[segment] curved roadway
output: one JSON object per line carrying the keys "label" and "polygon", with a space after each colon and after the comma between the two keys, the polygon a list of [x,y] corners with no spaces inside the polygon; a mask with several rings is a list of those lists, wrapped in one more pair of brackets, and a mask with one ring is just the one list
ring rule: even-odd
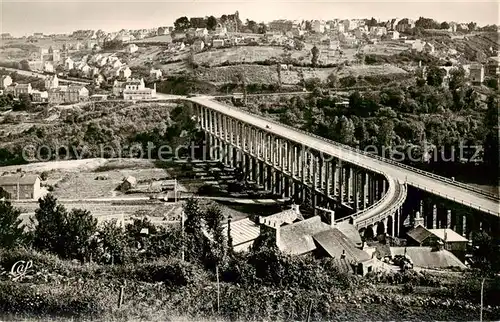
{"label": "curved roadway", "polygon": [[[388,193],[394,182],[402,182],[445,198],[496,216],[500,216],[499,202],[498,198],[486,195],[463,184],[449,182],[444,178],[416,169],[390,162],[390,161],[370,156],[341,145],[269,120],[233,107],[228,106],[211,100],[208,96],[185,98],[191,102],[199,104],[244,122],[280,137],[288,139],[320,152],[336,157],[347,162],[360,165],[365,168],[388,177],[389,185]],[[386,194],[382,200],[392,199],[395,197]],[[391,205],[383,203],[386,208]]]}

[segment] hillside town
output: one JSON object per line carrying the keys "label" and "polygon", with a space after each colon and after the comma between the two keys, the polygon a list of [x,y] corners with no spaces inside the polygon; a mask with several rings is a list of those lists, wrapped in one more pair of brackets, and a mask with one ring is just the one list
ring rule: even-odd
{"label": "hillside town", "polygon": [[500,316],[500,210],[498,151],[498,103],[500,68],[498,26],[462,21],[439,21],[429,17],[357,18],[252,20],[239,12],[213,15],[205,3],[207,16],[180,16],[156,28],[109,30],[81,29],[59,34],[34,33],[15,37],[4,28],[0,37],[0,320],[80,319],[97,320],[205,320],[230,321],[498,320]]}
{"label": "hillside town", "polygon": [[[55,77],[82,81],[74,86],[59,85],[53,80],[38,88],[30,87],[25,81],[15,82],[5,71],[1,82],[3,94],[18,98],[22,94],[28,94],[34,103],[75,103],[86,100],[118,97],[125,99],[151,99],[155,97],[154,89],[143,85],[133,89],[125,83],[145,80],[150,85],[174,75],[168,66],[188,59],[194,55],[206,52],[215,54],[219,51],[243,46],[285,49],[285,56],[273,58],[284,73],[303,64],[310,54],[296,58],[294,53],[313,46],[318,49],[317,66],[329,67],[335,64],[364,64],[371,53],[385,55],[402,52],[424,53],[446,61],[446,65],[440,67],[445,72],[443,86],[446,86],[450,70],[459,67],[463,68],[469,81],[477,85],[493,82],[499,72],[498,48],[492,44],[486,51],[462,51],[453,47],[453,40],[465,41],[470,37],[476,37],[480,29],[473,23],[444,22],[440,24],[424,18],[418,20],[394,18],[388,21],[379,21],[375,19],[335,19],[327,21],[313,20],[305,21],[277,20],[266,23],[257,23],[249,20],[245,25],[237,13],[218,17],[205,17],[179,18],[174,26],[135,30],[121,30],[117,32],[105,32],[101,30],[80,30],[64,35],[45,35],[39,32],[24,38],[14,38],[7,33],[1,35],[3,46],[11,47],[18,42],[33,44],[44,42],[51,44],[47,47],[40,45],[36,52],[30,51],[29,56],[20,61],[2,62],[3,66],[12,66],[22,70],[28,70],[38,77]],[[421,73],[425,79],[426,66],[418,65],[397,66],[409,71],[421,67]],[[440,36],[431,38],[418,36],[425,30]],[[447,36],[452,42],[440,40]],[[91,92],[84,90],[84,84]],[[124,97],[125,88],[129,94]],[[206,62],[199,62],[202,67]]]}

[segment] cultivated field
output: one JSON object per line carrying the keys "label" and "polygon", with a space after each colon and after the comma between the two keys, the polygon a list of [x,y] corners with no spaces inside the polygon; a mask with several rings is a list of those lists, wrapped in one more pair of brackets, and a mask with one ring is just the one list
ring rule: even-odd
{"label": "cultivated field", "polygon": [[[281,80],[284,85],[288,84],[293,85],[298,84],[301,80],[300,72],[303,74],[304,79],[317,78],[325,81],[331,73],[335,73],[338,78],[349,76],[367,76],[397,74],[406,74],[406,71],[393,65],[386,64],[384,65],[359,65],[347,66],[340,68],[308,68],[294,67],[285,71],[281,71]],[[230,83],[235,83],[237,74],[243,74],[247,83],[252,83],[275,84],[278,82],[278,75],[276,66],[246,65],[240,65],[236,66],[231,66],[217,67],[198,69],[198,75],[199,79],[217,84]]]}
{"label": "cultivated field", "polygon": [[[285,51],[282,47],[260,46],[235,46],[235,47],[213,50],[208,51],[196,54],[195,57],[195,62],[199,64],[205,64],[211,66],[219,66],[225,62],[234,63],[244,62],[249,63],[271,59],[279,59],[284,55]],[[290,53],[292,58],[306,57],[311,54],[307,47],[300,51],[291,51]]]}

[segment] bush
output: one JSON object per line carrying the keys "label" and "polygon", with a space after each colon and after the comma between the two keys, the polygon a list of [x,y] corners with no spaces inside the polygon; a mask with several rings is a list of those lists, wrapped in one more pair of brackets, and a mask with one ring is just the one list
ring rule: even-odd
{"label": "bush", "polygon": [[16,282],[0,282],[0,310],[3,314],[30,315],[34,315],[39,318],[43,316],[85,316],[86,318],[95,317],[103,313],[110,302],[97,295],[103,291],[101,284],[98,288],[94,285],[84,284],[77,287],[70,285],[39,285],[35,288],[30,285]]}
{"label": "bush", "polygon": [[162,260],[140,264],[130,265],[116,266],[112,268],[112,273],[115,277],[122,278],[132,278],[140,281],[153,283],[157,282],[161,282],[168,286],[184,286],[198,283],[209,278],[207,274],[200,268],[187,262],[184,262],[177,259],[169,259],[167,260]]}
{"label": "bush", "polygon": [[47,171],[43,171],[40,175],[40,179],[43,181],[46,181],[48,178],[49,173]]}

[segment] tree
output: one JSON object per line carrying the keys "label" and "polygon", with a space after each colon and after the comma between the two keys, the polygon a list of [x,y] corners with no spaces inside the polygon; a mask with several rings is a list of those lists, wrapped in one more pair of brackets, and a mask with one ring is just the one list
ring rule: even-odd
{"label": "tree", "polygon": [[186,16],[182,16],[184,17],[181,17],[176,20],[175,19],[174,26],[175,30],[179,31],[183,31],[191,27],[191,24],[189,20]]}
{"label": "tree", "polygon": [[116,220],[103,222],[101,227],[99,230],[99,234],[100,242],[102,246],[103,256],[106,262],[117,263],[121,264],[126,262],[125,254],[126,244],[126,236],[125,232],[122,227],[118,225]]}
{"label": "tree", "polygon": [[469,31],[474,31],[476,29],[477,25],[475,22],[471,22],[467,24]]}
{"label": "tree", "polygon": [[446,72],[437,66],[432,66],[428,68],[427,77],[427,83],[428,85],[438,87],[436,86],[441,86],[444,79],[445,73]]}
{"label": "tree", "polygon": [[444,30],[448,30],[450,27],[450,25],[445,21],[446,22],[442,22],[440,26],[440,29]]}
{"label": "tree", "polygon": [[500,272],[500,248],[495,242],[492,237],[483,231],[477,231],[472,233],[472,240],[473,250],[472,254],[474,263],[474,267],[479,268],[484,275],[492,275],[496,273]]}
{"label": "tree", "polygon": [[392,139],[395,133],[394,132],[394,123],[389,119],[384,119],[381,124],[379,128],[378,139],[379,144],[382,146],[390,147],[392,144]]}
{"label": "tree", "polygon": [[428,29],[439,29],[440,25],[439,23],[432,19],[428,18],[420,17],[415,23],[415,28]]}
{"label": "tree", "polygon": [[305,48],[305,44],[301,41],[297,39],[294,39],[294,47],[295,49],[300,51],[304,49]]}
{"label": "tree", "polygon": [[70,213],[66,217],[64,224],[65,228],[63,233],[64,244],[64,248],[66,251],[63,256],[65,258],[79,259],[83,261],[94,251],[91,249],[92,241],[97,231],[97,218],[93,217],[89,211],[80,209],[72,209]]}
{"label": "tree", "polygon": [[102,47],[104,51],[105,50],[108,50],[113,51],[122,49],[124,46],[123,41],[118,39],[113,39],[115,40],[105,40]]}
{"label": "tree", "polygon": [[327,83],[329,87],[334,88],[336,89],[339,85],[339,80],[336,74],[335,73],[331,73],[327,78]]}
{"label": "tree", "polygon": [[20,108],[24,110],[28,110],[31,108],[32,104],[31,98],[30,98],[29,94],[25,93],[23,93],[19,95]]}
{"label": "tree", "polygon": [[314,68],[315,67],[316,67],[318,62],[319,54],[319,49],[315,46],[313,46],[313,48],[311,50],[312,57],[311,62]]}
{"label": "tree", "polygon": [[258,29],[258,33],[261,34],[265,34],[267,32],[267,28],[266,24],[262,23],[259,23]]}
{"label": "tree", "polygon": [[450,76],[449,87],[450,91],[455,91],[455,90],[464,86],[466,81],[465,75],[465,71],[462,66],[458,68],[454,68],[450,70]]}
{"label": "tree", "polygon": [[185,217],[184,230],[183,247],[185,251],[185,260],[192,262],[198,262],[203,259],[205,250],[205,239],[201,229],[201,219],[203,214],[199,207],[198,201],[190,197],[183,206],[183,212]]}
{"label": "tree", "polygon": [[354,143],[355,135],[355,128],[353,123],[352,120],[351,120],[344,116],[342,116],[338,124],[339,129],[338,132],[340,144],[341,143],[349,145]]}
{"label": "tree", "polygon": [[376,19],[372,17],[370,20],[366,19],[365,22],[366,20],[366,25],[369,27],[377,26],[378,23]]}
{"label": "tree", "polygon": [[69,214],[63,205],[57,205],[57,199],[50,194],[39,200],[39,207],[35,212],[35,221],[31,221],[35,224],[35,229],[33,233],[33,246],[38,249],[48,251],[57,254],[63,258],[84,260],[92,251],[90,248],[92,242],[91,238],[97,233],[97,220],[86,210],[73,209]]}
{"label": "tree", "polygon": [[282,84],[281,71],[281,66],[278,62],[278,64],[276,64],[277,71],[278,81],[278,88],[281,88]]}
{"label": "tree", "polygon": [[207,23],[207,29],[211,30],[215,30],[215,29],[217,25],[217,20],[214,16],[210,16],[209,18],[208,16]]}
{"label": "tree", "polygon": [[259,27],[255,21],[247,19],[246,24],[246,28],[247,28],[253,33],[258,33],[258,31]]}
{"label": "tree", "polygon": [[223,223],[224,217],[220,208],[216,205],[211,205],[204,213],[204,217],[207,227],[208,232],[212,237],[212,241],[210,244],[210,262],[205,264],[211,265],[209,264],[221,265],[226,262],[227,249],[226,248],[226,238],[223,231]]}
{"label": "tree", "polygon": [[490,178],[495,179],[495,184],[499,184],[497,180],[499,174],[500,154],[498,147],[499,137],[499,117],[498,100],[495,95],[489,95],[487,103],[487,110],[484,118],[485,138],[483,143],[484,151],[484,160],[487,166],[486,168]]}
{"label": "tree", "polygon": [[10,202],[0,200],[0,247],[11,248],[22,243],[24,239],[23,228],[25,228],[21,226],[22,221],[19,217],[20,215],[20,211],[12,206]]}
{"label": "tree", "polygon": [[35,212],[35,221],[31,222],[37,226],[34,231],[33,246],[36,248],[53,252],[58,254],[63,253],[64,241],[61,235],[62,232],[65,227],[64,224],[66,213],[66,209],[61,205],[57,205],[57,200],[53,195],[49,194],[43,198],[38,199],[39,207]]}

